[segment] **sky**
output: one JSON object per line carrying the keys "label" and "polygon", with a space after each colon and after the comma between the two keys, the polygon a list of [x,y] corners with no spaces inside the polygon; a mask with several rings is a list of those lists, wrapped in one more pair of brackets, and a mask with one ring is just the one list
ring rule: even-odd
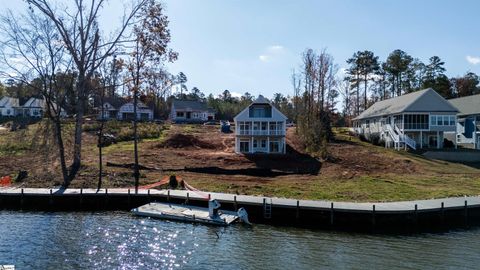
{"label": "sky", "polygon": [[[184,72],[188,79],[187,88],[197,87],[204,93],[217,95],[227,88],[234,96],[248,92],[256,96],[262,94],[267,97],[272,97],[274,93],[293,94],[290,78],[293,69],[299,70],[302,52],[308,47],[318,51],[325,49],[331,54],[340,68],[346,68],[346,60],[359,50],[371,50],[383,61],[394,49],[401,49],[427,63],[430,56],[437,55],[444,61],[448,76],[460,76],[470,71],[480,74],[480,20],[478,16],[480,1],[414,0],[331,0],[298,0],[294,1],[278,0],[164,0],[172,37],[171,48],[179,53],[179,60],[167,66],[171,73]],[[111,0],[100,20],[104,27],[112,27],[122,13],[122,5],[118,5],[116,0]],[[10,8],[15,11],[24,9],[23,1],[0,0],[0,10]]]}

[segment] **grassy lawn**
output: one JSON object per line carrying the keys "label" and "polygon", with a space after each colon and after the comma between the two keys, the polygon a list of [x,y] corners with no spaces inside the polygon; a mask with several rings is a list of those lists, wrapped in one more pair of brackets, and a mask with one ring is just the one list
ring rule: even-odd
{"label": "grassy lawn", "polygon": [[[303,160],[299,162],[300,156],[291,156],[284,159],[258,162],[248,157],[234,154],[234,134],[221,134],[217,128],[199,125],[159,125],[151,123],[140,123],[139,128],[142,138],[139,144],[139,157],[142,165],[165,169],[161,171],[142,171],[141,185],[153,183],[171,174],[176,174],[193,186],[204,191],[317,200],[348,201],[394,201],[423,199],[480,194],[480,164],[466,164],[426,159],[420,154],[394,150],[370,144],[350,135],[346,129],[335,129],[335,140],[328,145],[329,158],[324,161],[309,160],[307,164],[318,164],[320,169],[315,174],[297,173],[262,176],[249,174],[249,170],[257,168],[270,168],[276,171],[288,171],[303,164]],[[30,177],[18,185],[36,187],[52,187],[60,184],[58,164],[54,142],[42,139],[49,131],[41,122],[15,132],[0,131],[0,175],[16,175],[19,170],[27,170]],[[83,166],[77,178],[72,183],[72,187],[96,187],[96,180],[98,176],[98,154],[96,131],[96,123],[87,124],[83,144]],[[133,163],[133,143],[129,138],[131,134],[130,123],[113,121],[107,124],[106,132],[114,134],[122,140],[103,149],[104,162],[125,163]],[[104,187],[132,187],[133,179],[131,170],[104,166]],[[197,138],[193,145],[173,148],[164,143],[177,134],[185,134]],[[186,168],[202,168],[215,167],[236,172],[229,174],[191,172],[181,169]],[[303,154],[294,132],[289,132],[287,138],[298,153]],[[65,123],[65,145],[70,146],[73,124]],[[208,148],[201,146],[208,142]],[[176,170],[168,171],[168,167]]]}

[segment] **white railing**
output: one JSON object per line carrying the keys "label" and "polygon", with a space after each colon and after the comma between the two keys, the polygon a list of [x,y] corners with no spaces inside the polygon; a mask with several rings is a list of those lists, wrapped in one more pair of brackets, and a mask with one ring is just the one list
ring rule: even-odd
{"label": "white railing", "polygon": [[409,137],[409,136],[405,134],[403,135],[404,137],[404,142],[410,147],[415,150],[416,150],[416,141]]}
{"label": "white railing", "polygon": [[237,134],[240,135],[244,135],[263,136],[271,135],[276,136],[283,135],[286,133],[282,130],[269,130],[271,131],[263,130],[243,130],[237,129]]}
{"label": "white railing", "polygon": [[387,131],[387,132],[395,143],[399,143],[400,141],[400,137],[396,131],[394,130],[390,124],[386,124],[385,127],[385,131]]}
{"label": "white railing", "polygon": [[416,150],[416,141],[411,138],[407,135],[402,132],[400,128],[396,125],[395,124],[393,129],[391,125],[387,124],[386,126],[385,124],[386,129],[396,144],[397,143],[404,143],[411,148],[415,150]]}

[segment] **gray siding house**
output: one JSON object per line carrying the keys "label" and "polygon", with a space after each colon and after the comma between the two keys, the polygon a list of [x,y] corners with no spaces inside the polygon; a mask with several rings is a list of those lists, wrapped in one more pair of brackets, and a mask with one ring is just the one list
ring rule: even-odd
{"label": "gray siding house", "polygon": [[460,111],[457,116],[456,135],[456,141],[459,146],[462,146],[467,148],[480,149],[480,94],[476,95],[452,99],[448,101]]}
{"label": "gray siding house", "polygon": [[192,100],[173,100],[171,108],[170,117],[171,120],[176,123],[201,123],[213,120],[215,120],[215,111],[207,106],[207,104],[203,102]]}
{"label": "gray siding house", "polygon": [[408,148],[414,149],[421,148],[443,148],[444,132],[455,132],[456,126],[456,115],[458,111],[456,108],[431,88],[377,102],[367,109],[354,119],[354,129],[357,134],[363,136],[368,140],[373,141],[378,141],[384,143],[386,147],[394,147],[395,149]]}

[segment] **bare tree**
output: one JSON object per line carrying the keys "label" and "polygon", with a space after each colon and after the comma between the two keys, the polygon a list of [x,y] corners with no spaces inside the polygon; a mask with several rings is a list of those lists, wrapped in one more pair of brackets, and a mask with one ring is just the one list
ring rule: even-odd
{"label": "bare tree", "polygon": [[137,194],[139,183],[138,148],[138,143],[137,124],[138,120],[137,112],[138,96],[140,91],[142,91],[142,86],[147,79],[151,69],[162,65],[163,61],[174,61],[177,57],[177,53],[167,48],[170,41],[170,33],[168,27],[168,18],[163,13],[163,9],[162,5],[154,0],[148,0],[141,9],[137,17],[140,21],[134,28],[134,34],[135,40],[128,64],[128,68],[131,78],[131,83],[130,85],[134,103],[133,107],[134,153],[134,165],[135,191]]}
{"label": "bare tree", "polygon": [[69,170],[68,179],[65,184],[67,186],[74,178],[80,168],[81,162],[82,136],[83,129],[82,126],[88,98],[92,91],[89,84],[93,77],[95,72],[106,59],[114,54],[119,44],[129,41],[126,37],[130,26],[134,23],[135,16],[149,0],[132,0],[131,7],[127,9],[118,28],[110,37],[102,36],[102,32],[99,26],[98,21],[100,11],[105,7],[106,0],[74,0],[73,8],[60,8],[51,0],[26,0],[33,12],[37,11],[49,18],[60,37],[61,42],[72,59],[74,68],[76,73],[76,85],[75,89],[76,109],[73,160]]}
{"label": "bare tree", "polygon": [[46,114],[53,123],[55,139],[58,148],[62,175],[64,183],[68,183],[68,172],[66,164],[65,149],[62,133],[61,117],[64,109],[67,105],[65,98],[73,88],[68,86],[73,84],[71,73],[69,70],[71,62],[60,40],[59,34],[50,20],[42,15],[31,12],[15,16],[9,11],[1,17],[0,31],[2,38],[0,44],[0,60],[4,67],[1,74],[36,89],[42,96],[46,104]]}

